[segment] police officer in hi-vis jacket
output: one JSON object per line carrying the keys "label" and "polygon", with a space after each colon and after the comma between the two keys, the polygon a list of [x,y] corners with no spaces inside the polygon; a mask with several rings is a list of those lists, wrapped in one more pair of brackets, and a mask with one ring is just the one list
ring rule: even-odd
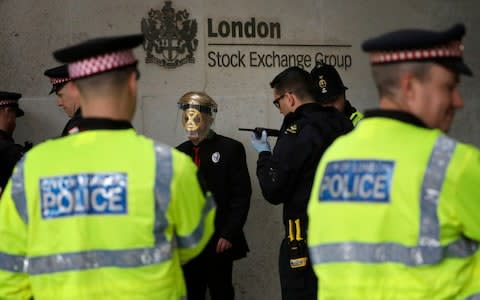
{"label": "police officer in hi-vis jacket", "polygon": [[79,124],[80,132],[60,139],[51,140],[34,147],[17,165],[0,202],[0,299],[130,299],[185,299],[186,292],[181,265],[200,253],[212,235],[215,207],[212,199],[208,197],[197,179],[197,168],[188,156],[170,147],[140,135],[132,128],[131,121],[135,112],[138,74],[133,49],[143,42],[142,34],[91,40],[54,52],[55,59],[67,64],[73,87],[80,93],[83,118]]}
{"label": "police officer in hi-vis jacket", "polygon": [[397,30],[366,41],[362,47],[370,56],[374,80],[380,95],[379,109],[365,112],[365,117],[352,132],[336,140],[322,157],[315,177],[308,208],[309,223],[308,242],[312,263],[320,285],[318,299],[411,299],[480,299],[480,204],[478,193],[480,178],[480,152],[475,147],[461,143],[447,135],[456,110],[465,106],[459,91],[460,75],[473,75],[462,59],[464,48],[462,42],[466,27],[458,24],[445,31],[434,31],[419,29]]}

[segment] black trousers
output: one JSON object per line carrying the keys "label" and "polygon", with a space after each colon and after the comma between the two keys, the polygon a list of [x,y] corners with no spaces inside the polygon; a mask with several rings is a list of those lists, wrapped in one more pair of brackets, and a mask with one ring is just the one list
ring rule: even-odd
{"label": "black trousers", "polygon": [[210,296],[212,300],[234,300],[234,290],[232,280],[233,260],[225,255],[220,254],[206,253],[204,252],[183,266],[183,270],[187,289],[187,300],[205,300],[207,287],[209,290]]}
{"label": "black trousers", "polygon": [[284,239],[280,247],[279,264],[280,279],[282,294],[282,300],[317,300],[317,279],[309,260],[306,266],[301,268],[293,269],[290,267],[289,246],[287,239]]}

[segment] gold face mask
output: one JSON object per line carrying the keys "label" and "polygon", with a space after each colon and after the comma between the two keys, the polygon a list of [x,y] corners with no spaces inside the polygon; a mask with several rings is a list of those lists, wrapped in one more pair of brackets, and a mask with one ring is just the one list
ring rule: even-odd
{"label": "gold face mask", "polygon": [[182,124],[185,129],[187,132],[191,132],[198,131],[204,121],[204,119],[201,112],[198,110],[194,108],[186,108],[188,109],[184,110],[183,115]]}
{"label": "gold face mask", "polygon": [[216,112],[217,111],[216,107],[206,105],[202,105],[196,102],[192,102],[188,103],[178,103],[179,107],[182,111],[182,125],[186,132],[188,138],[194,138],[196,139],[205,137],[208,133]]}

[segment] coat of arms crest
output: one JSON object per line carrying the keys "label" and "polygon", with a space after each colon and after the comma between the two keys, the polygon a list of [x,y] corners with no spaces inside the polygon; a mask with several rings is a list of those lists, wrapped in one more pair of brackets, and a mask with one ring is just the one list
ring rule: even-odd
{"label": "coat of arms crest", "polygon": [[197,24],[196,20],[189,19],[189,13],[185,10],[176,12],[172,7],[172,1],[165,1],[164,7],[160,10],[151,9],[148,14],[148,18],[143,18],[141,23],[142,31],[145,37],[143,47],[147,54],[146,59],[146,63],[154,63],[167,68],[174,68],[187,63],[195,63],[193,52],[197,49],[198,41],[195,37],[197,33]]}

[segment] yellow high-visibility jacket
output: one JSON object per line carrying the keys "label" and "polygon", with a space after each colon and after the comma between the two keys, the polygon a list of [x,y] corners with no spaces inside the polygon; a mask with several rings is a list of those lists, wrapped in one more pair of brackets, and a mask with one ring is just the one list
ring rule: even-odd
{"label": "yellow high-visibility jacket", "polygon": [[308,244],[313,266],[319,282],[319,299],[365,300],[388,299],[480,299],[480,252],[477,245],[480,240],[480,197],[477,192],[480,181],[480,152],[473,147],[458,142],[446,136],[439,131],[417,126],[395,117],[376,116],[364,118],[354,131],[336,140],[325,153],[318,167],[308,207],[309,224],[308,233]]}
{"label": "yellow high-visibility jacket", "polygon": [[215,210],[213,200],[205,195],[197,179],[197,169],[189,157],[169,147],[137,134],[133,129],[121,130],[93,130],[42,143],[30,151],[17,165],[0,202],[0,299],[28,299],[33,296],[35,300],[50,299],[186,299],[186,290],[180,265],[199,254],[212,235]]}

